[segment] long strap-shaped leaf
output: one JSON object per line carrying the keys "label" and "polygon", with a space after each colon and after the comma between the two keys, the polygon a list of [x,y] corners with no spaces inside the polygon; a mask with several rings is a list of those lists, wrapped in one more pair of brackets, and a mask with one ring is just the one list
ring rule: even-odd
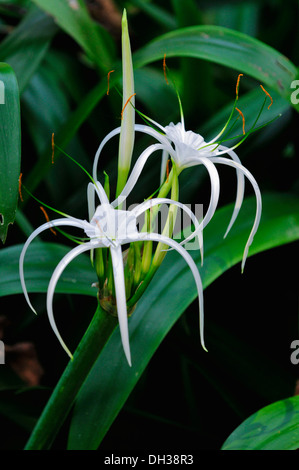
{"label": "long strap-shaped leaf", "polygon": [[20,113],[19,90],[17,80],[13,70],[7,63],[0,63],[0,238],[4,244],[7,234],[8,226],[14,222],[17,207],[18,197],[18,182],[20,174],[21,146]]}
{"label": "long strap-shaped leaf", "polygon": [[[184,56],[207,60],[232,68],[255,78],[266,86],[277,90],[278,94],[286,99],[295,109],[299,111],[299,104],[292,103],[290,99],[291,93],[295,91],[291,87],[292,81],[298,78],[298,71],[295,65],[279,52],[262,42],[236,31],[221,27],[209,26],[198,26],[194,27],[179,29],[156,39],[132,55],[134,68],[138,68],[163,58],[165,53],[170,57]],[[101,99],[105,96],[107,88],[106,76],[99,84],[88,93],[83,101],[56,135],[56,140],[62,148],[68,143]],[[49,161],[46,155],[35,166],[26,184],[33,190],[45,175],[48,167],[43,163]],[[114,86],[121,77],[120,67],[117,67],[110,81],[110,89]]]}
{"label": "long strap-shaped leaf", "polygon": [[[123,356],[118,334],[113,335],[102,353],[79,394],[74,412],[69,438],[69,449],[96,449],[100,443],[137,382],[155,351],[172,326],[195,298],[196,294],[188,268],[180,257],[170,252],[165,259],[156,276],[140,301],[129,322],[131,343],[132,368],[129,368]],[[231,214],[231,206],[217,212],[209,226],[205,229],[206,251],[204,264],[201,269],[198,251],[194,256],[201,274],[205,288],[226,270],[241,260],[245,242],[251,227],[250,213],[254,217],[254,199],[246,201],[239,216],[239,223],[232,230],[231,234],[223,241],[220,235],[225,233],[226,226]],[[299,238],[299,199],[287,196],[271,194],[263,197],[264,207],[263,217],[250,254],[256,253],[294,240]],[[198,354],[208,354],[203,351]]]}
{"label": "long strap-shaped leaf", "polygon": [[209,26],[203,25],[179,29],[161,36],[138,51],[134,56],[135,67],[140,67],[152,62],[163,58],[164,54],[168,57],[182,56],[199,58],[230,67],[242,73],[250,75],[278,92],[288,100],[292,92],[291,83],[298,75],[298,69],[289,59],[270,46],[258,40],[240,32],[219,26]]}

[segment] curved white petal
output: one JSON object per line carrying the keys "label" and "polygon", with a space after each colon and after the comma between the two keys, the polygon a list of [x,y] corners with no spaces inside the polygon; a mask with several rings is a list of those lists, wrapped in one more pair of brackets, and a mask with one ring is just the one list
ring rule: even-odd
{"label": "curved white petal", "polygon": [[141,124],[135,124],[135,131],[144,133],[149,135],[153,137],[161,143],[166,145],[170,145],[169,140],[165,134],[166,134],[165,128],[161,126],[157,123],[156,122],[151,120],[154,124],[162,130],[163,134],[159,132],[153,128],[149,126]]}
{"label": "curved white petal", "polygon": [[[95,155],[93,166],[93,179],[97,181],[97,168],[100,155],[104,147],[108,141],[121,132],[121,126],[113,130],[107,134],[100,144]],[[158,140],[161,144],[169,145],[169,140],[163,135],[154,129],[149,126],[139,124],[135,124],[134,129],[135,131],[144,133],[149,135],[153,137]],[[165,132],[164,128],[157,123],[153,121],[152,122],[162,129],[163,132]]]}
{"label": "curved white petal", "polygon": [[112,207],[116,208],[122,204],[129,195],[133,189],[146,163],[148,159],[155,151],[164,149],[164,145],[160,144],[153,144],[144,150],[137,160],[133,168],[126,184],[118,198],[111,203]]}
{"label": "curved white petal", "polygon": [[90,222],[95,212],[95,186],[94,184],[90,182],[88,185],[87,190],[87,194],[88,210],[88,214],[89,220]]}
{"label": "curved white petal", "polygon": [[[203,262],[203,243],[202,230],[200,229],[200,225],[195,215],[188,206],[184,204],[174,200],[167,198],[153,198],[142,203],[131,211],[137,217],[144,212],[152,207],[157,205],[168,204],[174,205],[185,211],[190,218],[193,223],[195,227],[195,230],[188,238],[188,242],[193,237],[196,230],[197,234],[201,256]],[[187,242],[187,238],[179,244],[183,245]]]}
{"label": "curved white petal", "polygon": [[[226,237],[234,223],[237,217],[243,201],[245,185],[245,180],[243,172],[236,168],[237,180],[237,191],[235,204],[233,213],[230,221],[226,231],[224,235],[224,239]],[[219,148],[221,150],[225,150],[229,157],[238,164],[242,165],[240,160],[236,153],[232,150],[224,146],[220,145]]]}
{"label": "curved white petal", "polygon": [[200,275],[197,267],[193,259],[189,254],[180,244],[173,240],[169,238],[159,234],[155,233],[140,233],[137,240],[146,241],[154,241],[161,242],[175,249],[185,260],[189,266],[191,270],[196,284],[198,297],[199,301],[199,316],[200,336],[201,344],[204,350],[207,351],[204,341],[204,316],[203,293],[203,289]]}
{"label": "curved white petal", "polygon": [[126,300],[125,286],[124,271],[122,251],[120,246],[115,247],[111,246],[110,249],[113,271],[115,290],[117,310],[118,317],[121,337],[123,348],[129,365],[131,366],[131,358],[129,341],[128,322]]}
{"label": "curved white petal", "polygon": [[219,177],[218,172],[215,167],[215,166],[210,157],[209,158],[201,156],[200,158],[193,159],[189,161],[194,164],[203,164],[206,168],[209,174],[211,182],[211,194],[209,206],[207,211],[202,221],[199,225],[196,230],[185,239],[183,243],[185,244],[196,236],[202,231],[212,218],[216,210],[219,198],[220,190],[220,181]]}
{"label": "curved white petal", "polygon": [[48,229],[52,228],[56,226],[71,226],[80,228],[84,229],[84,222],[79,219],[66,218],[57,219],[46,223],[37,228],[28,238],[24,245],[20,255],[19,264],[19,272],[22,289],[24,293],[25,298],[29,306],[36,315],[36,312],[31,303],[27,292],[24,275],[24,260],[26,252],[31,242],[42,232]]}
{"label": "curved white petal", "polygon": [[223,157],[214,157],[210,159],[214,162],[230,166],[243,172],[243,173],[248,179],[251,183],[253,187],[256,197],[256,213],[254,223],[244,250],[241,268],[242,272],[243,272],[250,245],[251,245],[255,234],[258,228],[261,216],[262,208],[262,200],[261,195],[258,184],[253,176],[245,167],[238,163],[234,161],[227,159]]}
{"label": "curved white petal", "polygon": [[[54,319],[53,308],[53,298],[56,286],[59,279],[62,273],[69,263],[76,257],[80,254],[91,249],[95,247],[94,243],[89,242],[82,245],[77,246],[64,256],[55,269],[50,280],[47,293],[47,311],[50,324],[54,332],[63,348],[71,359],[72,355],[64,342],[59,332]],[[102,247],[102,244],[98,242],[98,247]]]}
{"label": "curved white petal", "polygon": [[100,144],[95,155],[93,166],[93,178],[96,182],[97,178],[97,168],[100,155],[103,149],[103,148],[108,141],[116,135],[120,133],[121,129],[121,127],[117,127],[119,128],[116,128],[106,135],[105,137]]}

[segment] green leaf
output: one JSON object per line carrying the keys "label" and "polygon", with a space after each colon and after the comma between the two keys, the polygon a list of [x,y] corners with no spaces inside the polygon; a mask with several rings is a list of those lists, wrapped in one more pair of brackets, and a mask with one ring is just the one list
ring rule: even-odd
{"label": "green leaf", "polygon": [[[24,265],[25,279],[28,292],[46,292],[50,278],[58,262],[70,251],[69,247],[52,243],[32,243],[26,254]],[[96,280],[95,272],[91,266],[90,259],[86,256],[82,255],[74,260],[66,269],[57,286],[57,292],[68,293],[73,293],[96,296],[97,290],[91,286]],[[0,297],[2,296],[22,293],[19,275],[19,258],[23,245],[14,245],[16,246],[5,248],[0,251]]]}
{"label": "green leaf", "polygon": [[295,396],[290,398],[276,402],[263,408],[246,419],[228,438],[222,446],[222,450],[297,450],[299,447],[299,396]]}
{"label": "green leaf", "polygon": [[47,52],[52,39],[57,30],[57,26],[54,24],[53,19],[37,8],[34,5],[14,30],[0,43],[0,60],[8,63],[14,68],[19,84],[20,94],[25,89],[30,79],[38,67]]}
{"label": "green leaf", "polygon": [[111,67],[113,50],[113,41],[101,26],[93,21],[88,12],[83,0],[76,0],[72,3],[64,0],[33,0],[39,7],[54,17],[56,23],[80,45],[91,61],[99,67],[99,69],[107,73]]}
{"label": "green leaf", "polygon": [[290,88],[292,81],[296,79],[298,72],[296,67],[290,60],[268,45],[245,34],[223,27],[202,25],[184,28],[171,32],[157,38],[141,49],[137,51],[134,57],[135,67],[140,67],[154,61],[161,60],[165,53],[167,58],[181,56],[202,59],[226,66],[253,77],[275,90],[286,99],[290,100],[292,89]]}
{"label": "green leaf", "polygon": [[[185,262],[175,252],[169,252],[149,287],[141,299],[129,321],[131,350],[133,366],[129,369],[123,355],[118,329],[114,332],[79,393],[75,407],[69,435],[68,449],[81,449],[88,450],[97,448],[140,377],[155,351],[173,325],[196,297],[196,290],[192,276]],[[222,238],[232,211],[232,205],[219,210],[205,230],[204,236],[205,244],[205,258],[203,267],[200,267],[200,258],[198,252],[192,252],[201,274],[205,288],[224,272],[241,260],[245,243],[249,233],[254,215],[255,200],[249,199],[245,203],[231,232],[224,241]],[[249,251],[249,255],[299,239],[299,198],[284,194],[269,194],[263,196],[264,209],[261,224]],[[207,354],[199,348],[198,354]]]}
{"label": "green leaf", "polygon": [[[277,90],[278,95],[287,100],[290,106],[290,95],[294,90],[289,87],[297,74],[297,69],[289,60],[274,49],[259,41],[241,33],[224,28],[209,26],[196,26],[177,30],[161,36],[133,54],[133,60],[134,68],[140,68],[145,65],[163,58],[165,53],[170,57],[193,57],[210,61],[227,66],[249,75]],[[86,96],[55,137],[60,147],[64,147],[71,139],[99,102],[105,95],[107,88],[107,81],[105,76]],[[49,159],[43,158],[34,168],[26,183],[33,191],[45,175],[49,165]],[[111,76],[110,89],[118,82],[121,75],[119,65]]]}
{"label": "green leaf", "polygon": [[19,93],[18,85],[14,71],[8,64],[0,63],[0,159],[0,238],[4,244],[7,236],[8,225],[14,223],[17,208],[18,196],[18,181],[20,174],[21,148],[20,112]]}

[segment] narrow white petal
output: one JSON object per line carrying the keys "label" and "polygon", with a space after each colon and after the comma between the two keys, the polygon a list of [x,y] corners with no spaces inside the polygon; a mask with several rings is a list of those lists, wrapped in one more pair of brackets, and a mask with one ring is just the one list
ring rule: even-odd
{"label": "narrow white petal", "polygon": [[100,155],[103,149],[103,148],[108,141],[116,135],[120,133],[121,129],[121,127],[119,127],[109,132],[102,141],[95,155],[93,166],[93,178],[96,182],[97,178],[97,168]]}
{"label": "narrow white petal", "polygon": [[256,197],[256,213],[254,223],[244,250],[241,268],[242,272],[243,272],[250,245],[251,245],[255,234],[258,228],[260,221],[262,209],[262,200],[261,195],[258,184],[253,176],[245,167],[238,163],[234,161],[227,159],[223,157],[213,157],[210,159],[214,162],[230,166],[243,172],[243,173],[248,179],[251,183],[253,187]]}
{"label": "narrow white petal", "polygon": [[[161,131],[165,134],[166,134],[165,127],[164,127],[157,122],[152,119],[147,117],[148,121],[150,122],[160,129],[161,129]],[[138,126],[147,127],[148,129],[153,131],[159,134],[160,135],[162,135],[157,132],[157,131],[149,126],[142,125],[138,125]],[[141,131],[144,132],[148,132],[145,130]]]}
{"label": "narrow white petal", "polygon": [[164,146],[161,144],[153,144],[144,150],[137,160],[134,166],[126,184],[118,198],[111,203],[112,207],[116,208],[122,204],[129,195],[137,182],[140,175],[148,159],[155,151],[164,149]]}
{"label": "narrow white petal", "polygon": [[[235,204],[233,213],[230,221],[224,236],[225,239],[234,223],[237,217],[243,201],[244,195],[245,184],[245,180],[243,172],[236,168],[237,180],[237,191]],[[241,165],[243,165],[242,164],[239,158],[235,152],[224,146],[220,145],[219,148],[221,150],[226,150],[227,153],[230,158],[234,161]]]}
{"label": "narrow white petal", "polygon": [[95,212],[95,187],[93,183],[89,183],[87,189],[87,194],[88,210],[88,214],[89,220],[90,222]]}
{"label": "narrow white petal", "polygon": [[165,128],[161,126],[157,123],[154,122],[156,121],[151,121],[154,123],[159,127],[160,127],[163,132],[163,134],[162,134],[154,129],[152,127],[140,124],[135,124],[135,131],[144,133],[150,135],[161,143],[166,145],[170,145],[169,143],[169,139],[167,138],[165,134],[166,134]]}
{"label": "narrow white petal", "polygon": [[66,218],[60,218],[62,219],[57,219],[46,223],[37,228],[28,238],[24,245],[20,255],[19,264],[19,272],[22,289],[24,293],[25,298],[29,306],[36,315],[36,312],[31,303],[27,292],[24,275],[24,261],[25,255],[30,244],[40,233],[48,229],[52,228],[56,226],[71,226],[81,228],[83,228],[83,222],[78,219]]}
{"label": "narrow white petal", "polygon": [[202,231],[212,218],[216,210],[219,198],[220,190],[220,181],[218,173],[213,162],[212,161],[211,157],[207,158],[208,157],[199,157],[201,158],[191,159],[189,163],[199,164],[203,164],[206,168],[209,174],[211,182],[211,194],[209,206],[207,211],[202,221],[194,232],[184,240],[184,245],[190,240],[196,236]]}
{"label": "narrow white petal", "polygon": [[[100,155],[104,147],[108,141],[121,132],[121,126],[113,130],[105,136],[100,145],[95,155],[93,166],[93,179],[97,181],[97,168]],[[134,129],[135,131],[145,133],[153,137],[165,145],[169,145],[169,140],[165,136],[158,132],[154,129],[148,126],[137,124],[135,124]],[[164,128],[159,125],[153,121],[154,123],[164,131]]]}
{"label": "narrow white petal", "polygon": [[150,234],[146,233],[140,233],[138,239],[139,240],[150,241],[154,241],[161,242],[175,249],[185,260],[189,266],[191,270],[196,284],[198,297],[199,301],[199,318],[200,336],[201,344],[204,350],[207,351],[204,341],[204,313],[203,294],[203,290],[201,278],[197,267],[193,259],[189,254],[180,244],[173,240],[169,238],[159,234],[153,233]]}
{"label": "narrow white petal", "polygon": [[101,204],[110,204],[109,201],[108,197],[103,186],[102,185],[99,181],[96,181],[94,187],[95,185],[95,191],[97,194],[99,198]]}
{"label": "narrow white petal", "polygon": [[[89,242],[82,245],[77,246],[68,253],[59,263],[55,269],[50,280],[47,293],[47,311],[50,324],[54,332],[63,348],[69,356],[72,359],[72,354],[64,342],[59,332],[54,319],[53,310],[53,298],[56,286],[59,279],[62,273],[69,263],[76,257],[82,253],[91,249],[95,247],[94,243]],[[98,247],[103,246],[99,242]]]}
{"label": "narrow white petal", "polygon": [[117,310],[118,317],[121,337],[123,347],[129,366],[131,366],[131,358],[129,341],[128,322],[126,300],[124,270],[122,251],[120,246],[115,247],[111,246],[110,249],[113,271],[115,290]]}

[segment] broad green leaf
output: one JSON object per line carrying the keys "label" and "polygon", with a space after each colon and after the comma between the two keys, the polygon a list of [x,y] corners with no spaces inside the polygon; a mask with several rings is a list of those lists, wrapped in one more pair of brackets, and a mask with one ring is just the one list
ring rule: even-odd
{"label": "broad green leaf", "polygon": [[14,30],[0,43],[0,60],[7,62],[14,68],[19,84],[20,94],[25,89],[31,77],[37,69],[45,55],[54,36],[57,31],[57,26],[54,24],[53,19],[37,8],[34,5]]}
{"label": "broad green leaf", "polygon": [[17,208],[19,179],[20,173],[21,151],[21,142],[19,90],[17,80],[13,70],[7,63],[0,63],[0,159],[0,237],[3,243],[6,241],[8,226],[14,222]]}
{"label": "broad green leaf", "polygon": [[[133,366],[129,369],[122,353],[118,328],[113,334],[81,389],[75,407],[69,435],[69,449],[96,449],[103,438],[134,387],[158,346],[176,321],[196,297],[196,291],[192,277],[186,264],[176,253],[170,252],[167,256],[148,289],[143,296],[129,322],[132,358]],[[232,205],[219,210],[205,230],[204,236],[205,244],[205,258],[203,267],[200,267],[200,258],[197,252],[192,253],[201,273],[204,287],[208,286],[221,274],[241,260],[245,242],[248,236],[254,214],[254,201],[250,199],[244,204],[232,231],[224,241],[222,238],[231,214]],[[262,222],[249,251],[249,255],[286,243],[299,239],[299,199],[285,194],[268,194],[263,197],[264,208]],[[207,353],[200,350],[200,343],[198,355]]]}
{"label": "broad green leaf", "polygon": [[268,45],[245,34],[223,27],[204,25],[184,28],[171,32],[159,37],[137,51],[134,57],[135,67],[140,67],[154,61],[161,60],[165,53],[167,58],[181,56],[202,59],[226,66],[248,75],[277,91],[280,95],[289,100],[292,91],[291,86],[292,81],[296,79],[298,72],[294,64],[286,57]]}
{"label": "broad green leaf", "polygon": [[97,65],[99,69],[107,73],[111,67],[113,50],[113,41],[101,26],[91,19],[83,0],[65,1],[67,0],[33,0],[35,4],[48,13],[53,16],[57,24],[79,44],[92,62]]}
{"label": "broad green leaf", "polygon": [[228,438],[222,446],[222,450],[295,450],[299,449],[299,396],[295,396],[290,398],[276,402],[263,408],[246,419]]}
{"label": "broad green leaf", "polygon": [[[32,243],[26,254],[24,266],[25,279],[28,292],[46,292],[50,278],[57,264],[70,250],[67,246],[51,243]],[[70,264],[61,278],[57,286],[57,292],[68,293],[73,293],[96,296],[96,289],[90,286],[96,281],[96,276],[89,259],[88,256],[80,256]],[[22,293],[19,275],[19,258],[23,245],[14,245],[16,246],[5,248],[0,251],[0,297],[2,296]]]}
{"label": "broad green leaf", "polygon": [[[292,81],[296,78],[297,69],[287,58],[272,48],[261,42],[246,35],[225,28],[209,26],[195,26],[174,31],[158,38],[133,54],[133,60],[134,68],[140,68],[147,64],[162,59],[165,52],[168,57],[193,57],[221,64],[247,74],[253,77],[276,90],[279,96],[287,100],[290,106],[290,95],[294,90],[290,88]],[[105,76],[86,96],[55,137],[57,142],[62,148],[68,143],[106,93],[107,87],[107,81]],[[40,162],[36,165],[27,181],[27,185],[34,190],[45,175],[49,164],[47,158],[42,158]],[[119,64],[111,77],[110,85],[111,89],[117,83],[121,76]]]}

